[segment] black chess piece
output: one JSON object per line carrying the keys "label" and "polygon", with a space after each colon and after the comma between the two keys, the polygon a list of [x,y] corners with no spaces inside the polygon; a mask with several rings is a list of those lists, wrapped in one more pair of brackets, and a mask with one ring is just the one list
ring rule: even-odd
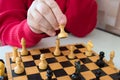
{"label": "black chess piece", "polygon": [[52,80],[52,78],[53,74],[51,70],[47,70],[47,80]]}
{"label": "black chess piece", "polygon": [[105,65],[105,63],[103,59],[104,57],[104,52],[102,50],[99,55],[99,58],[96,63],[99,67],[104,67]]}
{"label": "black chess piece", "polygon": [[80,72],[81,66],[80,61],[76,61],[75,64],[75,74],[74,72],[71,76],[72,80],[82,80],[81,75],[80,77]]}
{"label": "black chess piece", "polygon": [[97,70],[95,74],[96,78],[96,80],[100,80],[101,72],[100,70]]}

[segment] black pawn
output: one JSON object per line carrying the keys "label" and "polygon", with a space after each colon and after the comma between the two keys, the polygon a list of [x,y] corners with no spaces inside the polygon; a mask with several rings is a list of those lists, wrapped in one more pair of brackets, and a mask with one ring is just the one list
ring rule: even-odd
{"label": "black pawn", "polygon": [[52,78],[53,74],[51,70],[47,70],[47,80],[52,80]]}
{"label": "black pawn", "polygon": [[103,59],[104,57],[104,52],[102,50],[99,55],[99,58],[96,63],[99,67],[104,67],[105,65],[105,63]]}

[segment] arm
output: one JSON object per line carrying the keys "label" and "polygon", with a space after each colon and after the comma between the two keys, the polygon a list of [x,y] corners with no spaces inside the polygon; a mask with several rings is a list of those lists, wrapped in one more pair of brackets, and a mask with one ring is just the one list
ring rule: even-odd
{"label": "arm", "polygon": [[[0,3],[0,40],[1,40],[3,45],[9,44],[10,45],[14,46],[21,47],[21,46],[20,42],[22,37],[24,37],[26,40],[27,47],[30,47],[34,45],[42,38],[46,36],[47,35],[33,33],[29,28],[29,26],[28,26],[26,18],[27,18],[27,10],[29,6],[32,2],[33,1],[29,2],[31,1],[27,2],[22,2],[25,0],[15,0],[11,1],[7,0],[1,0]],[[20,3],[18,4],[15,3]]]}
{"label": "arm", "polygon": [[73,34],[74,35],[79,37],[83,37],[90,33],[95,27],[96,26],[97,16],[97,5],[95,0],[57,0],[58,3],[62,10],[65,14],[67,18],[66,30]]}

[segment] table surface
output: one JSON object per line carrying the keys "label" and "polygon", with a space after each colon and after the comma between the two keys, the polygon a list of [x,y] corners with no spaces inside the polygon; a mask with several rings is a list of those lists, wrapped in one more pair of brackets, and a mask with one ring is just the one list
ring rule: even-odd
{"label": "table surface", "polygon": [[[94,46],[93,50],[97,53],[101,52],[99,51],[104,51],[105,53],[105,59],[108,60],[109,60],[109,53],[114,50],[115,52],[115,56],[113,61],[114,61],[115,66],[119,69],[120,69],[120,64],[119,66],[120,58],[120,37],[114,35],[97,29],[94,29],[89,35],[83,38],[79,38],[74,36],[70,34],[69,33],[69,37],[64,39],[61,39],[60,41],[60,45],[74,44],[79,43],[85,43],[86,45],[87,41],[92,40]],[[55,41],[57,36],[53,37],[50,37],[44,38],[35,46],[31,48],[28,49],[39,48],[45,48],[55,46]],[[8,52],[12,52],[12,47],[10,46],[4,46],[0,47],[0,59],[3,59],[5,62],[5,54]],[[20,48],[19,50],[21,50]]]}

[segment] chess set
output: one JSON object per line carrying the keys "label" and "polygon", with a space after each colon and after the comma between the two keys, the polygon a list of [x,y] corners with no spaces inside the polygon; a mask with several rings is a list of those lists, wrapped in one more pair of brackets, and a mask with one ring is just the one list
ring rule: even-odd
{"label": "chess set", "polygon": [[[13,47],[13,52],[10,52],[6,54],[6,63],[8,80],[64,80],[62,79],[67,80],[120,80],[120,72],[119,70],[115,68],[113,61],[113,60],[115,53],[113,50],[110,54],[110,60],[108,61],[103,58],[105,57],[104,54],[106,54],[102,51],[98,54],[94,51],[92,50],[93,46],[92,41],[88,41],[88,43],[86,44],[82,43],[72,44],[68,45],[60,46],[60,38],[62,37],[64,38],[68,36],[64,31],[62,27],[61,33],[62,31],[62,34],[58,34],[58,38],[56,40],[56,46],[54,47],[43,48],[39,49],[35,49],[27,50],[25,46],[25,40],[23,37],[21,41],[22,46],[22,50],[20,51],[18,51],[16,47]],[[63,37],[64,32],[65,34]]]}

